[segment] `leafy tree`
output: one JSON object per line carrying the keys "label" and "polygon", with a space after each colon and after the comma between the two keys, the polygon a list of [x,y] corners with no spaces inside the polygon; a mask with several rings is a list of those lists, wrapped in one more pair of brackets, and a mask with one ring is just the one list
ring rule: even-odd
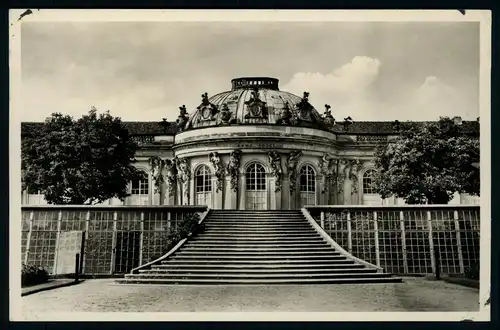
{"label": "leafy tree", "polygon": [[380,146],[376,152],[375,163],[378,170],[374,178],[373,186],[376,192],[384,198],[391,196],[402,198],[409,204],[446,204],[451,200],[455,192],[479,196],[480,169],[475,165],[479,162],[479,134],[467,135],[461,130],[461,126],[457,124],[450,118],[444,117],[437,122],[418,123],[407,123],[400,126],[400,135],[396,141]]}
{"label": "leafy tree", "polygon": [[128,132],[123,126],[120,118],[111,116],[108,112],[98,115],[96,110],[93,106],[88,114],[76,120],[69,116],[55,113],[40,127],[22,139],[22,186],[24,190],[41,192],[49,204],[96,204],[114,197],[122,200],[128,196],[127,185],[132,179],[144,177],[144,173],[133,166],[137,145],[131,138]]}

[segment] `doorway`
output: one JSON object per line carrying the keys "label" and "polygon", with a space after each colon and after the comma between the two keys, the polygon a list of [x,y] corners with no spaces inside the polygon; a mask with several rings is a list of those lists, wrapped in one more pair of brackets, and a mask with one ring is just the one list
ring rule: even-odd
{"label": "doorway", "polygon": [[245,199],[245,208],[248,210],[267,210],[268,206],[268,198],[266,176],[265,170],[262,164],[254,163],[247,167],[245,175],[246,182]]}

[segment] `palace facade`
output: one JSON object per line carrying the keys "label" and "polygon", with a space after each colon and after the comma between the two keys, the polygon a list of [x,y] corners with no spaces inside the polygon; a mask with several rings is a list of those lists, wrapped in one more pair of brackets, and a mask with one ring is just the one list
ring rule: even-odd
{"label": "palace facade", "polygon": [[[299,96],[279,90],[278,79],[262,77],[232,79],[232,89],[212,96],[201,94],[201,104],[194,110],[182,106],[176,122],[123,122],[140,146],[136,158],[138,167],[148,173],[148,178],[135,180],[130,183],[130,196],[122,203],[128,205],[207,205],[212,209],[271,210],[297,209],[306,205],[331,205],[346,204],[391,205],[403,204],[402,200],[391,198],[383,200],[372,189],[371,180],[375,170],[373,160],[376,146],[381,143],[387,143],[398,136],[398,122],[357,122],[348,117],[340,120],[333,117],[329,105],[325,105],[324,113],[320,114],[309,101],[309,92]],[[23,205],[37,205],[44,204],[43,196],[23,192]],[[450,204],[480,204],[477,197],[457,194]],[[456,116],[465,133],[478,134],[480,123],[462,121]],[[29,134],[32,127],[41,123],[22,123],[22,134]],[[117,205],[122,204],[120,200],[110,200],[104,204]]]}

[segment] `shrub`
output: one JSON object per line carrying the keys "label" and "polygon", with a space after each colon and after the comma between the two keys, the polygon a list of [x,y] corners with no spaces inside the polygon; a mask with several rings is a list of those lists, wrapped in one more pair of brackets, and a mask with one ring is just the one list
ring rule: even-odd
{"label": "shrub", "polygon": [[183,219],[175,230],[168,235],[169,249],[176,245],[179,241],[187,237],[189,233],[195,233],[200,229],[198,223],[201,217],[196,213],[191,213],[185,215]]}
{"label": "shrub", "polygon": [[23,263],[22,266],[21,283],[23,287],[25,286],[34,285],[47,282],[48,280],[48,273],[43,267],[39,267],[34,265],[27,265]]}
{"label": "shrub", "polygon": [[470,267],[465,270],[465,278],[473,280],[479,280],[479,262],[473,263]]}

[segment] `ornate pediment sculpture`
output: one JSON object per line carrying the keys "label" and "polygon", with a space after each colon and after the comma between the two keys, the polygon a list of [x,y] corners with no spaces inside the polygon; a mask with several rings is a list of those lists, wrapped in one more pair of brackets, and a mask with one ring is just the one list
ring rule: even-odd
{"label": "ornate pediment sculpture", "polygon": [[336,122],[335,118],[332,116],[331,111],[331,106],[327,104],[325,104],[325,111],[323,117],[324,122],[328,129],[332,129]]}
{"label": "ornate pediment sculpture", "polygon": [[236,122],[236,121],[233,117],[232,119],[232,114],[227,104],[223,104],[221,109],[219,113],[219,117],[222,124],[231,124]]}
{"label": "ornate pediment sculpture", "polygon": [[174,196],[177,190],[177,175],[176,158],[172,158],[174,159],[168,159],[164,160],[164,167],[167,175],[167,181],[169,189],[169,195],[170,197]]}
{"label": "ornate pediment sculpture", "polygon": [[199,112],[200,116],[198,117],[198,121],[212,121],[216,120],[216,116],[219,111],[218,110],[216,105],[212,104],[209,100],[208,93],[204,93],[203,95],[202,93],[202,102],[197,108]]}
{"label": "ornate pediment sculpture", "polygon": [[347,131],[349,128],[353,123],[353,119],[349,116],[345,118],[344,119],[344,120],[342,124],[343,124],[344,131]]}
{"label": "ornate pediment sculpture", "polygon": [[290,194],[291,194],[295,191],[296,187],[297,175],[297,169],[299,160],[301,155],[302,155],[302,151],[298,150],[300,151],[293,151],[288,155],[287,162],[287,167],[288,177],[290,184]]}
{"label": "ornate pediment sculpture", "polygon": [[164,178],[163,173],[164,161],[159,157],[157,156],[153,156],[149,158],[149,163],[155,187],[155,193],[159,193],[161,186],[164,182]]}
{"label": "ornate pediment sculpture", "polygon": [[231,191],[236,192],[238,191],[238,178],[240,165],[241,155],[241,151],[239,150],[235,150],[230,154],[229,161],[227,167],[227,172],[230,176]]}
{"label": "ornate pediment sculpture", "polygon": [[279,117],[276,122],[277,124],[284,125],[291,125],[292,123],[293,115],[290,109],[288,102],[286,102],[281,112]]}
{"label": "ornate pediment sculpture", "polygon": [[304,91],[303,96],[303,97],[300,102],[296,104],[296,115],[298,120],[301,121],[313,122],[315,119],[313,116],[313,112],[314,108],[309,102],[309,93]]}
{"label": "ornate pediment sculpture", "polygon": [[176,121],[176,123],[181,132],[183,129],[184,131],[185,126],[189,119],[189,115],[187,112],[186,107],[185,105],[181,105],[183,106],[179,107],[180,112],[178,117]]}
{"label": "ornate pediment sculpture", "polygon": [[245,102],[246,110],[245,119],[251,119],[255,118],[260,119],[268,119],[268,113],[265,101],[260,100],[258,88],[253,88],[250,100]]}
{"label": "ornate pediment sculpture", "polygon": [[282,175],[283,173],[281,163],[281,156],[278,152],[274,151],[270,151],[268,155],[272,173],[275,178],[276,184],[275,192],[277,192],[281,191],[282,187]]}
{"label": "ornate pediment sculpture", "polygon": [[211,152],[209,155],[209,160],[210,162],[213,166],[215,171],[216,183],[216,192],[218,192],[222,190],[222,181],[224,173],[224,171],[219,154],[216,152]]}

